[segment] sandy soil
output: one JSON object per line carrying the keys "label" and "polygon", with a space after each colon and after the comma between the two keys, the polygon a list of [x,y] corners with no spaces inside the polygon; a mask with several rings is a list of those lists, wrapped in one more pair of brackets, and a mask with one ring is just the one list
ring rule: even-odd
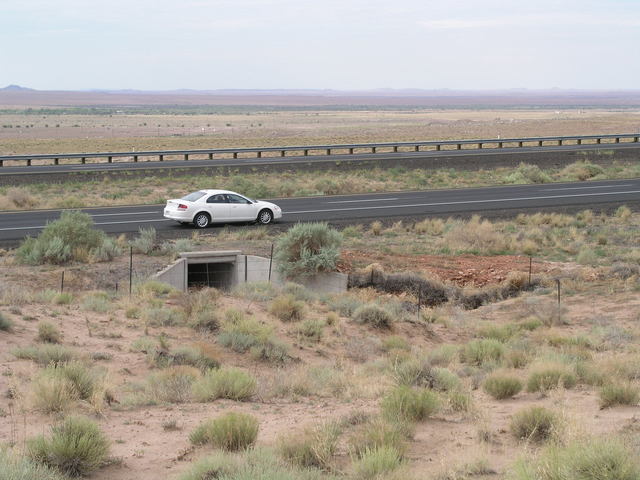
{"label": "sandy soil", "polygon": [[[222,364],[243,367],[259,378],[260,394],[248,402],[222,401],[146,407],[127,407],[115,402],[95,418],[112,442],[112,455],[122,461],[93,474],[91,478],[103,480],[148,480],[174,477],[187,468],[190,461],[207,453],[207,448],[191,448],[187,435],[201,420],[229,410],[249,412],[260,421],[259,445],[273,446],[280,435],[293,435],[304,426],[358,412],[378,412],[381,394],[390,382],[363,389],[360,398],[338,398],[317,396],[277,399],[263,395],[276,377],[306,366],[341,364],[356,368],[381,362],[384,354],[376,345],[389,334],[357,325],[343,318],[318,345],[301,342],[291,327],[271,317],[263,303],[224,297],[219,309],[232,307],[248,311],[257,318],[274,325],[278,337],[290,345],[292,354],[297,360],[282,371],[217,346]],[[533,448],[514,441],[507,429],[513,412],[529,405],[546,405],[562,413],[571,429],[597,434],[616,432],[636,423],[640,407],[621,407],[599,410],[597,391],[589,386],[570,390],[559,390],[547,395],[521,393],[511,400],[495,401],[480,390],[472,391],[475,408],[473,414],[442,413],[418,426],[408,454],[410,470],[421,478],[479,458],[486,459],[496,474],[486,478],[502,478],[514,459]],[[143,354],[129,351],[130,344],[145,333],[139,321],[126,318],[121,307],[104,314],[83,311],[76,302],[68,306],[33,303],[19,306],[2,305],[0,312],[15,322],[14,332],[0,332],[0,392],[17,391],[15,400],[3,394],[0,400],[0,443],[11,442],[20,447],[27,438],[46,431],[55,418],[37,413],[29,406],[30,381],[38,369],[32,362],[16,359],[10,352],[15,347],[33,344],[38,320],[46,319],[56,324],[64,334],[64,344],[86,353],[107,351],[113,355],[111,360],[95,362],[107,370],[116,401],[124,399],[127,384],[140,381],[153,372]],[[587,290],[568,296],[565,301],[567,324],[556,329],[564,335],[590,332],[596,322],[635,329],[640,315],[640,293],[611,289],[611,283],[595,280]],[[416,350],[425,351],[443,343],[463,343],[473,337],[473,325],[480,321],[507,323],[530,315],[529,297],[519,297],[467,312],[445,308],[450,325],[438,324],[422,329],[411,323],[397,323],[391,333],[405,337]],[[515,257],[465,257],[456,262],[452,258],[425,257],[418,262],[420,267],[436,267],[435,272],[454,280],[457,271],[474,271],[473,282],[495,281],[507,268],[520,267],[522,259]],[[199,341],[214,343],[214,338],[205,336],[185,327],[150,328],[149,335],[166,334],[173,346]],[[36,271],[28,267],[16,267],[2,279],[3,284],[25,285],[24,278],[35,280]],[[366,364],[354,362],[350,351],[356,340],[372,347],[365,353]],[[345,442],[341,441],[336,460],[336,465],[347,465],[349,459]],[[325,318],[326,308],[318,304],[307,312],[311,318]],[[100,277],[104,265],[85,267],[87,278]],[[162,423],[176,420],[179,430],[165,431]],[[396,269],[406,264],[407,259],[398,258],[387,264]],[[489,441],[479,440],[479,430],[489,431]],[[594,353],[598,358],[613,354],[605,351]],[[49,275],[54,279],[60,270],[51,269]],[[88,407],[79,407],[80,411],[93,415]],[[368,381],[379,382],[379,376],[375,375]],[[361,292],[372,297],[376,292]]]}

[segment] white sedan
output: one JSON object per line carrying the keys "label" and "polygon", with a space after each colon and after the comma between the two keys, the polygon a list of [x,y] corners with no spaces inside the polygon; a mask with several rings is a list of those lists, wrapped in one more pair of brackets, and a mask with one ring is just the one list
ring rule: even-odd
{"label": "white sedan", "polygon": [[201,190],[189,194],[179,199],[168,200],[164,211],[164,218],[175,220],[183,224],[192,223],[198,228],[206,228],[212,223],[222,223],[252,221],[265,225],[269,224],[278,219],[282,218],[281,208],[273,203],[250,199],[234,192],[223,190]]}

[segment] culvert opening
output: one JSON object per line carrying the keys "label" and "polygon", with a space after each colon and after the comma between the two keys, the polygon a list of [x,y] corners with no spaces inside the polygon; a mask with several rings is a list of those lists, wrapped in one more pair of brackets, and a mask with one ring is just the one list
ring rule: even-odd
{"label": "culvert opening", "polygon": [[234,284],[235,263],[231,262],[217,262],[215,263],[190,263],[187,267],[187,286],[189,289],[211,287],[223,290],[230,290]]}

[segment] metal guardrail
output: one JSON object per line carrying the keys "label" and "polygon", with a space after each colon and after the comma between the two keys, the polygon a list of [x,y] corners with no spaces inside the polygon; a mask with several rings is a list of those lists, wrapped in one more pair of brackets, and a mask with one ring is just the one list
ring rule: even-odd
{"label": "metal guardrail", "polygon": [[[275,152],[281,157],[285,157],[287,153],[296,152],[304,156],[323,155],[335,155],[337,151],[341,151],[337,155],[349,155],[365,153],[385,153],[438,151],[454,146],[450,149],[462,150],[464,146],[472,145],[477,149],[483,149],[490,145],[496,145],[488,148],[520,147],[543,147],[551,141],[560,146],[575,142],[573,145],[590,145],[630,143],[639,143],[640,133],[634,134],[614,134],[571,136],[537,137],[454,140],[410,142],[346,144],[299,146],[204,149],[192,150],[168,150],[150,151],[40,154],[0,156],[0,167],[6,166],[6,162],[19,163],[24,162],[28,166],[32,166],[34,161],[43,161],[37,165],[53,164],[58,166],[61,160],[79,159],[81,164],[87,163],[87,159],[104,159],[108,163],[112,163],[116,158],[129,159],[128,161],[138,162],[140,158],[157,157],[160,162],[167,159],[164,157],[179,157],[186,161],[195,156],[205,156],[212,161],[217,154],[222,158],[237,158],[241,155],[255,153],[257,158],[262,158],[263,154]],[[226,155],[231,157],[221,157]]]}

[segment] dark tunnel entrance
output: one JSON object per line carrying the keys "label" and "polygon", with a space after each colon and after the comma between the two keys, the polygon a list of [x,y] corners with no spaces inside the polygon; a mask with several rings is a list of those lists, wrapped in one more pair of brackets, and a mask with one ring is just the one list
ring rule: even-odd
{"label": "dark tunnel entrance", "polygon": [[230,290],[234,284],[235,262],[217,262],[215,263],[189,263],[187,269],[187,285],[188,289],[197,288],[211,287],[222,290]]}

